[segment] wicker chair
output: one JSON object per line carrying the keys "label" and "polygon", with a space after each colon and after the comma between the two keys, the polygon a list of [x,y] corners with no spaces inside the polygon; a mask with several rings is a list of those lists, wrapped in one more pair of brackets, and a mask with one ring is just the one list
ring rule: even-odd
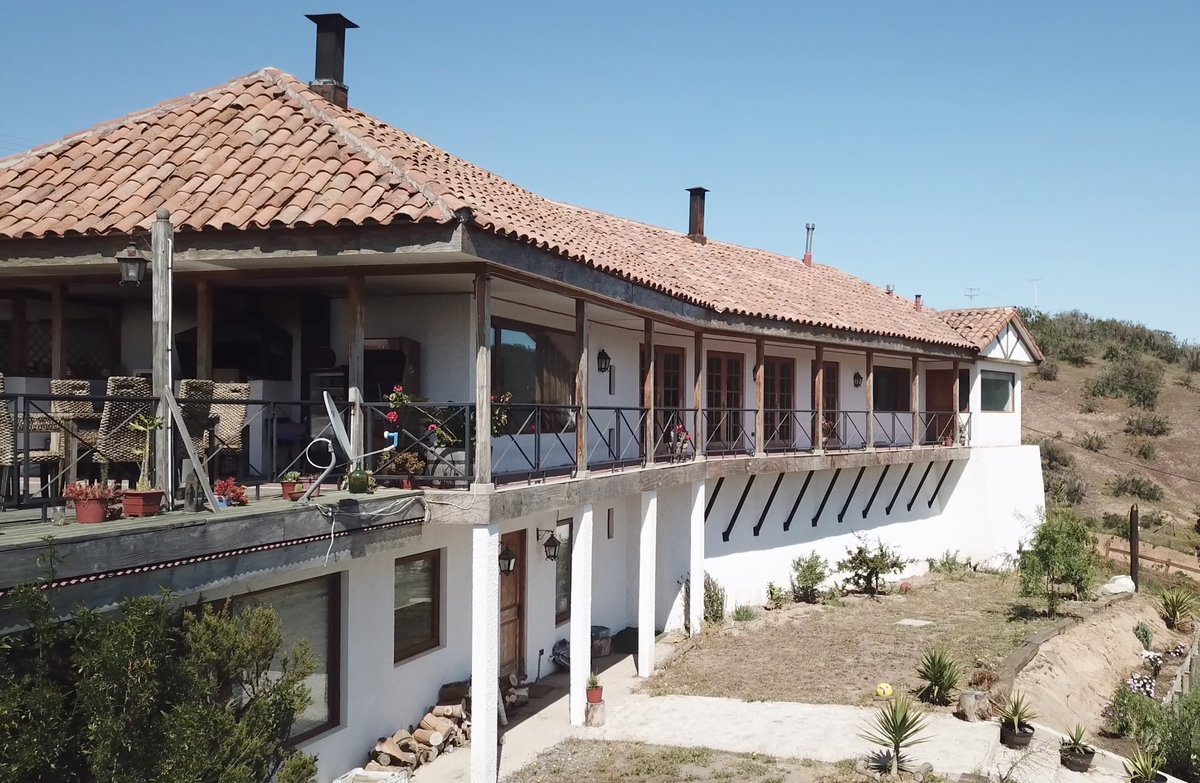
{"label": "wicker chair", "polygon": [[149,380],[139,377],[113,376],[108,378],[106,392],[108,399],[105,403],[100,422],[95,458],[96,462],[109,465],[138,465],[141,460],[145,436],[127,426],[141,415],[154,416],[156,401],[145,402],[114,400],[113,397],[128,397],[151,398],[151,388]]}
{"label": "wicker chair", "polygon": [[[76,399],[51,400],[49,418],[52,426],[50,450],[65,460],[70,458],[65,467],[69,479],[74,479],[76,471],[74,462],[87,459],[87,453],[94,449],[97,444],[99,416],[95,411],[91,399],[91,381],[74,379],[51,379],[50,392],[53,397],[68,396]],[[81,452],[86,456],[78,457]]]}
{"label": "wicker chair", "polygon": [[248,383],[240,382],[214,383],[213,400],[228,400],[228,402],[213,403],[210,413],[218,419],[215,428],[216,447],[220,450],[219,454],[234,455],[240,459],[245,450],[244,432],[247,416],[247,407],[246,402],[250,396],[250,388]]}
{"label": "wicker chair", "polygon": [[210,432],[216,423],[216,417],[212,411],[212,401],[214,394],[214,381],[202,379],[185,379],[180,381],[178,400],[182,416],[185,423],[192,446],[198,457],[202,457],[209,446]]}
{"label": "wicker chair", "polygon": [[[16,451],[16,418],[6,401],[0,401],[0,508],[8,497],[16,498],[16,485],[12,483],[12,493],[8,492],[11,484],[17,475],[14,469],[20,465],[27,456],[30,464],[42,465],[61,462],[61,454],[52,450],[40,450]],[[5,394],[5,382],[4,375],[0,373],[0,395]],[[39,432],[35,428],[29,432]]]}

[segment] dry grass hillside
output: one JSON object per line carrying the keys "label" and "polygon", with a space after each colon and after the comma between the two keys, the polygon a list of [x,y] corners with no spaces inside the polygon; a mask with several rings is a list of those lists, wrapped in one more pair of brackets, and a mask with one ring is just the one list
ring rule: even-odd
{"label": "dry grass hillside", "polygon": [[[1075,312],[1053,317],[1041,315],[1026,316],[1048,357],[1045,367],[1026,374],[1023,403],[1024,441],[1042,444],[1049,502],[1070,505],[1096,521],[1097,527],[1119,532],[1117,516],[1126,517],[1131,503],[1138,503],[1145,540],[1191,553],[1200,547],[1200,389],[1200,348],[1173,342],[1174,348],[1148,343],[1145,335],[1164,336],[1136,325],[1094,321]],[[1131,434],[1130,429],[1154,431],[1164,423],[1170,429],[1164,434]],[[1107,332],[1103,325],[1116,325]]]}

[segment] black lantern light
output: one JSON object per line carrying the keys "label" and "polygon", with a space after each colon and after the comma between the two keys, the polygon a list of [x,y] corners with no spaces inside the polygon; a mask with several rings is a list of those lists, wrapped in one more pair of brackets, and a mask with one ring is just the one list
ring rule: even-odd
{"label": "black lantern light", "polygon": [[855,372],[853,379],[853,384],[855,388],[860,388],[863,384],[863,377],[860,372]]}
{"label": "black lantern light", "polygon": [[121,286],[140,286],[144,279],[148,261],[131,240],[128,246],[116,254],[115,259],[119,265]]}
{"label": "black lantern light", "polygon": [[608,372],[611,367],[611,359],[605,350],[601,349],[597,356],[597,369],[599,373],[603,374]]}
{"label": "black lantern light", "polygon": [[499,555],[499,568],[501,576],[507,576],[515,572],[517,558],[515,554],[510,548],[506,547]]}
{"label": "black lantern light", "polygon": [[539,541],[545,539],[543,543],[545,555],[547,561],[555,561],[557,560],[561,542],[556,536],[553,530],[548,530],[536,529],[536,536]]}

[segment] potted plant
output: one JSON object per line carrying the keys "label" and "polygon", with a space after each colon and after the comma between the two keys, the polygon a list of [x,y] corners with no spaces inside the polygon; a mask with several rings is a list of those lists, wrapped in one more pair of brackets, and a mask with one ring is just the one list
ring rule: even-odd
{"label": "potted plant", "polygon": [[1014,691],[1010,698],[1003,702],[998,709],[1000,725],[1001,743],[1007,747],[1015,749],[1022,749],[1028,747],[1035,733],[1035,728],[1029,722],[1039,717],[1022,693]]}
{"label": "potted plant", "polygon": [[116,490],[106,482],[95,484],[89,484],[82,482],[76,482],[64,488],[63,497],[74,505],[77,522],[83,524],[93,524],[105,521],[107,517],[109,504],[117,495]]}
{"label": "potted plant", "polygon": [[164,493],[161,489],[152,487],[149,479],[150,471],[151,444],[153,433],[163,426],[163,419],[142,414],[127,425],[130,429],[144,434],[144,443],[140,451],[141,457],[140,473],[134,490],[125,491],[121,497],[125,517],[146,517],[158,515]]}
{"label": "potted plant", "polygon": [[390,452],[384,456],[377,472],[386,475],[403,475],[400,486],[404,489],[413,489],[415,485],[415,476],[424,474],[426,467],[426,463],[416,452],[407,451],[403,452]]}
{"label": "potted plant", "polygon": [[586,681],[586,699],[588,704],[600,704],[603,700],[603,688],[600,684],[597,675],[591,671]]}
{"label": "potted plant", "polygon": [[1167,779],[1160,771],[1165,761],[1162,755],[1151,750],[1137,748],[1125,764],[1125,771],[1129,778],[1130,783],[1159,783]]}
{"label": "potted plant", "polygon": [[1068,769],[1077,772],[1086,772],[1090,767],[1095,755],[1095,749],[1084,741],[1085,731],[1081,724],[1076,724],[1075,728],[1060,743],[1060,760],[1062,765]]}
{"label": "potted plant", "polygon": [[689,449],[693,439],[682,423],[676,425],[671,432],[671,461],[676,462],[684,461],[694,454],[694,448],[689,455]]}
{"label": "potted plant", "polygon": [[290,471],[285,473],[281,481],[282,496],[296,502],[304,493],[304,486],[301,480],[301,474],[297,471]]}
{"label": "potted plant", "polygon": [[219,508],[225,508],[229,506],[244,506],[248,504],[245,487],[237,483],[233,476],[216,482],[213,489]]}

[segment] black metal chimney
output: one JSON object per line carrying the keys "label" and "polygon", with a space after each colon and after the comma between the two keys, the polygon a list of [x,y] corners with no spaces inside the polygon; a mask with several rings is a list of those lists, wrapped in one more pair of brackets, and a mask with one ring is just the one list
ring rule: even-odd
{"label": "black metal chimney", "polygon": [[358,25],[339,14],[311,14],[305,16],[317,25],[315,70],[314,79],[309,85],[312,89],[334,104],[344,108],[348,106],[348,89],[344,82],[345,35],[346,29],[357,29]]}
{"label": "black metal chimney", "polygon": [[695,187],[687,189],[690,194],[690,203],[688,237],[695,242],[705,244],[707,240],[704,232],[705,210],[705,194],[708,190],[702,187]]}

